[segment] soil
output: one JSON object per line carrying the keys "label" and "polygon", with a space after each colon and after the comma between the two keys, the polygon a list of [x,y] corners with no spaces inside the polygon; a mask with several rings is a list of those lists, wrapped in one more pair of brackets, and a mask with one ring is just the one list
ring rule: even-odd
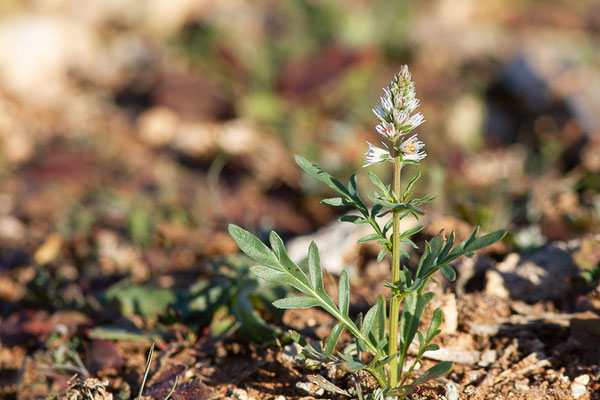
{"label": "soil", "polygon": [[[417,132],[428,150],[414,193],[438,195],[420,222],[428,227],[414,238],[419,248],[441,229],[464,238],[478,225],[485,231],[508,229],[508,238],[472,258],[455,263],[458,279],[453,285],[436,278],[431,283],[436,296],[423,317],[426,324],[436,306],[444,309],[445,321],[437,341],[442,351],[427,356],[417,374],[441,360],[455,360],[451,374],[422,385],[410,399],[453,399],[452,384],[461,399],[600,399],[600,101],[597,95],[600,10],[596,0],[490,1],[368,2],[361,0],[303,1],[115,1],[93,0],[28,1],[2,0],[0,8],[0,398],[10,400],[40,399],[105,400],[141,398],[266,400],[347,398],[320,390],[308,377],[318,375],[347,391],[358,380],[367,392],[376,386],[371,377],[323,366],[313,369],[295,360],[297,347],[282,340],[289,329],[321,342],[336,323],[322,310],[290,310],[281,315],[269,304],[285,291],[254,280],[227,229],[229,222],[246,228],[267,242],[269,230],[278,231],[286,242],[320,231],[350,210],[320,204],[332,192],[307,178],[294,163],[294,153],[306,156],[340,178],[357,171],[359,192],[372,194],[363,166],[366,143],[380,140],[370,108],[377,103],[383,87],[403,63],[409,65],[426,122]],[[389,260],[377,264],[377,244],[356,245],[353,239],[351,252],[335,262],[352,270],[351,316],[363,315],[379,295],[388,296]],[[335,295],[334,272],[324,277],[328,293]],[[384,182],[391,179],[383,168],[374,167]],[[339,350],[350,343],[349,335],[342,335]],[[415,251],[407,265],[414,269],[418,255]],[[151,345],[155,350],[147,369]]]}

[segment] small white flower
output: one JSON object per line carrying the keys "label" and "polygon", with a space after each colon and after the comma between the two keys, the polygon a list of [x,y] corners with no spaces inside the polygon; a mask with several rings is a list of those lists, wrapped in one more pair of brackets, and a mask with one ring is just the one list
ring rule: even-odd
{"label": "small white flower", "polygon": [[363,167],[367,167],[367,166],[375,164],[384,162],[391,159],[390,153],[387,149],[383,149],[376,146],[368,142],[367,142],[369,146],[369,150],[365,154],[367,161]]}
{"label": "small white flower", "polygon": [[415,98],[414,98],[410,100],[405,100],[403,106],[402,104],[403,107],[409,114],[415,111],[418,107],[420,102],[419,103],[419,99]]}
{"label": "small white flower", "polygon": [[405,125],[403,127],[404,130],[412,130],[419,126],[423,123],[425,122],[424,117],[421,113],[417,113],[409,118]]}
{"label": "small white flower", "polygon": [[397,134],[394,123],[382,122],[376,126],[376,129],[378,133],[390,140],[394,140]]}
{"label": "small white flower", "polygon": [[389,113],[392,111],[393,105],[392,97],[391,95],[387,93],[387,89],[386,91],[386,95],[381,97],[381,104],[384,110]]}
{"label": "small white flower", "polygon": [[413,136],[403,142],[402,143],[399,148],[403,161],[407,161],[418,162],[426,157],[426,153],[420,150],[425,146],[424,143],[417,139],[417,135],[413,135]]}
{"label": "small white flower", "polygon": [[405,110],[398,109],[394,109],[393,114],[394,120],[397,126],[401,128],[402,128],[409,116],[409,113]]}
{"label": "small white flower", "polygon": [[385,111],[381,105],[376,105],[372,110],[377,117],[383,122],[386,121],[387,117],[387,115]]}

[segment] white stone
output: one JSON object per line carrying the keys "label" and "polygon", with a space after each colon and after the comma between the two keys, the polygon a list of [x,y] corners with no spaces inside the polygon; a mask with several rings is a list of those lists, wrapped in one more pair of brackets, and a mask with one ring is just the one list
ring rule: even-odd
{"label": "white stone", "polygon": [[574,379],[574,382],[583,385],[588,385],[591,379],[589,375],[588,374],[584,374],[579,376]]}
{"label": "white stone", "polygon": [[91,29],[81,22],[65,18],[30,14],[20,14],[4,19],[0,24],[0,85],[27,101],[45,105],[63,104],[70,91],[70,72],[88,70],[93,63],[95,53],[97,49],[95,37]]}
{"label": "white stone", "polygon": [[586,386],[578,383],[573,383],[571,387],[571,392],[574,398],[578,398],[585,394],[586,390]]}

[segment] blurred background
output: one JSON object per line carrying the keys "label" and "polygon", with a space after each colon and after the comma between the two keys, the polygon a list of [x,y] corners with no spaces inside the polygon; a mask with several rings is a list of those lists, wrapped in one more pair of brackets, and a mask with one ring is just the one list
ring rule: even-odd
{"label": "blurred background", "polygon": [[[212,275],[206,261],[239,251],[225,230],[230,221],[263,236],[274,228],[287,239],[316,231],[347,211],[323,206],[319,200],[332,194],[302,174],[292,159],[297,152],[343,180],[356,170],[364,193],[373,192],[362,168],[367,143],[379,141],[371,108],[378,103],[382,90],[402,64],[409,64],[427,122],[416,131],[428,147],[417,192],[439,196],[427,209],[430,223],[448,229],[481,225],[484,231],[505,228],[511,231],[505,245],[519,251],[537,248],[549,241],[578,238],[599,231],[600,201],[600,2],[588,0],[432,0],[419,2],[374,0],[1,0],[0,5],[0,293],[4,344],[25,332],[34,336],[54,329],[49,314],[62,308],[93,307],[95,299],[117,298],[125,315],[135,295],[114,290],[119,283],[153,283],[160,288],[177,287],[176,273],[185,278],[180,288]],[[165,311],[180,295],[170,292],[141,292],[140,296],[162,297],[156,309],[134,311],[146,316]],[[34,317],[45,323],[28,332],[22,322]],[[383,178],[390,177],[385,165],[372,168]],[[29,311],[49,307],[51,312],[44,317]]]}
{"label": "blurred background", "polygon": [[[378,142],[372,107],[378,103],[383,88],[402,64],[409,64],[427,123],[418,129],[429,155],[423,163],[419,191],[439,195],[427,211],[455,224],[481,225],[484,229],[509,228],[512,247],[525,249],[598,231],[600,204],[600,3],[592,1],[504,1],[446,0],[415,2],[316,0],[253,1],[135,0],[2,0],[0,7],[0,255],[3,271],[32,261],[41,266],[65,257],[75,283],[86,265],[101,266],[104,286],[125,277],[141,282],[174,269],[187,269],[210,257],[238,251],[224,229],[232,221],[262,235],[274,228],[288,238],[316,230],[347,210],[332,209],[318,203],[329,192],[300,173],[293,161],[293,153],[302,154],[343,180],[364,163],[365,141]],[[3,296],[9,300],[24,296],[23,290],[4,289]],[[378,165],[376,171],[386,177],[387,169]]]}

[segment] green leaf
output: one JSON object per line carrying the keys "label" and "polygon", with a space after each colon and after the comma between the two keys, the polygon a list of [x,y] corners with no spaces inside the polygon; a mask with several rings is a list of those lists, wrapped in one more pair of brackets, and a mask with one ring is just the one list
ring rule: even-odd
{"label": "green leaf", "polygon": [[434,310],[432,318],[430,322],[428,330],[426,334],[426,341],[429,342],[436,336],[440,326],[443,320],[443,313],[441,309],[442,308],[438,308]]}
{"label": "green leaf", "polygon": [[423,349],[423,353],[430,351],[436,351],[440,349],[440,346],[436,344],[429,344]]}
{"label": "green leaf", "polygon": [[368,311],[364,318],[362,326],[361,331],[365,337],[368,337],[370,332],[374,330],[378,315],[379,310],[379,306],[377,303],[371,307]]}
{"label": "green leaf", "polygon": [[434,296],[434,292],[429,292],[419,296],[418,293],[412,292],[405,297],[405,301],[400,323],[400,334],[401,350],[406,352],[416,333],[424,311],[425,307],[431,300]]}
{"label": "green leaf", "polygon": [[354,215],[345,215],[341,217],[340,216],[339,221],[344,222],[350,222],[356,224],[362,224],[367,222],[368,221],[364,218],[360,216]]}
{"label": "green leaf", "polygon": [[279,259],[281,265],[286,271],[303,284],[310,287],[310,283],[304,272],[289,258],[282,240],[276,232],[272,231],[270,235],[270,242],[273,250]]}
{"label": "green leaf", "polygon": [[456,273],[454,270],[454,269],[447,265],[444,265],[440,267],[440,269],[445,278],[451,282],[452,282],[457,278]]}
{"label": "green leaf", "polygon": [[391,200],[391,197],[388,190],[386,185],[377,177],[377,175],[372,172],[369,171],[368,174],[369,178],[374,185],[378,188],[387,199]]}
{"label": "green leaf", "polygon": [[295,278],[284,272],[275,269],[270,267],[260,266],[254,266],[250,268],[251,273],[259,278],[269,282],[271,282],[290,285],[302,292],[306,293],[305,289]]}
{"label": "green leaf", "polygon": [[325,184],[335,191],[347,197],[350,197],[350,194],[347,189],[343,184],[334,178],[329,174],[316,165],[312,163],[300,155],[296,155],[295,158],[297,165],[305,171],[308,175],[321,182]]}
{"label": "green leaf", "polygon": [[348,369],[349,371],[354,372],[365,369],[367,365],[361,361],[357,359],[349,359],[344,362],[344,364]]}
{"label": "green leaf", "polygon": [[486,247],[495,243],[503,239],[506,234],[505,230],[502,229],[480,237],[472,241],[472,242],[465,246],[465,251],[472,252],[479,249]]}
{"label": "green leaf", "polygon": [[307,296],[300,296],[296,297],[291,297],[277,300],[273,302],[274,306],[281,309],[305,309],[314,307],[321,306],[321,302],[317,299]]}
{"label": "green leaf", "polygon": [[275,268],[279,268],[279,263],[276,257],[270,249],[255,236],[249,232],[231,223],[228,227],[228,231],[238,246],[247,256],[261,264]]}
{"label": "green leaf", "polygon": [[386,309],[386,302],[383,296],[379,295],[377,298],[376,303],[378,307],[377,317],[376,322],[374,326],[373,331],[379,343],[382,343],[385,339],[386,324],[387,320]]}
{"label": "green leaf", "polygon": [[340,388],[324,378],[323,376],[319,375],[308,375],[307,378],[310,381],[323,389],[332,393],[343,395],[348,397],[352,397],[347,391]]}
{"label": "green leaf", "polygon": [[243,334],[252,340],[261,343],[272,341],[277,337],[278,337],[283,333],[268,325],[254,310],[251,302],[246,294],[240,291],[232,303],[231,310],[237,321],[240,322],[240,328]]}
{"label": "green leaf", "polygon": [[418,391],[418,387],[413,385],[404,385],[400,387],[391,388],[387,388],[384,392],[386,396],[405,396],[413,394],[417,392]]}
{"label": "green leaf", "polygon": [[349,203],[345,200],[339,197],[336,197],[332,198],[328,198],[321,200],[321,203],[327,205],[336,207],[348,205]]}
{"label": "green leaf", "polygon": [[407,230],[401,233],[399,237],[404,238],[408,236],[411,236],[423,230],[425,227],[420,225],[413,228]]}
{"label": "green leaf", "polygon": [[453,245],[455,238],[455,234],[454,230],[452,230],[450,235],[438,257],[438,261],[440,261],[444,259],[451,249]]}
{"label": "green leaf", "polygon": [[169,306],[176,306],[182,295],[173,289],[152,287],[147,285],[125,285],[117,283],[106,290],[102,297],[103,301],[117,305],[123,315],[128,316],[136,314],[148,318],[156,319],[159,315],[164,314],[168,311]]}
{"label": "green leaf", "polygon": [[386,235],[389,230],[393,225],[393,218],[390,218],[386,223],[384,226],[383,231],[384,235]]}
{"label": "green leaf", "polygon": [[386,246],[379,251],[377,258],[377,262],[381,262],[385,256],[386,254],[389,250]]}
{"label": "green leaf", "polygon": [[443,361],[428,369],[422,376],[415,380],[410,384],[415,385],[420,385],[429,380],[437,378],[447,374],[452,370],[453,363],[449,361]]}
{"label": "green leaf", "polygon": [[377,204],[373,206],[370,213],[371,218],[373,218],[374,219],[378,213],[382,210],[383,207],[381,205],[377,205]]}
{"label": "green leaf", "polygon": [[343,316],[347,317],[349,312],[350,287],[349,282],[348,274],[346,270],[343,270],[340,276],[338,287],[338,307]]}
{"label": "green leaf", "polygon": [[309,245],[308,258],[308,262],[310,281],[312,288],[316,291],[321,294],[325,293],[323,282],[322,271],[320,263],[320,258],[317,246],[314,241]]}
{"label": "green leaf", "polygon": [[332,329],[325,342],[324,350],[324,354],[330,359],[335,351],[335,349],[337,344],[342,333],[344,329],[344,325],[340,322],[341,323],[336,324],[334,328]]}
{"label": "green leaf", "polygon": [[348,189],[351,195],[351,196],[355,196],[359,193],[357,191],[356,174],[354,173],[350,176],[349,180]]}
{"label": "green leaf", "polygon": [[421,172],[419,171],[408,183],[404,192],[404,199],[406,199],[407,198],[409,193],[410,193],[413,186],[418,180],[421,176]]}
{"label": "green leaf", "polygon": [[358,243],[363,243],[368,242],[374,240],[380,239],[380,236],[377,234],[371,234],[367,235],[358,240]]}
{"label": "green leaf", "polygon": [[416,332],[419,343],[419,356],[422,355],[422,351],[425,347],[426,344],[424,335],[420,330],[416,330],[418,331]]}

